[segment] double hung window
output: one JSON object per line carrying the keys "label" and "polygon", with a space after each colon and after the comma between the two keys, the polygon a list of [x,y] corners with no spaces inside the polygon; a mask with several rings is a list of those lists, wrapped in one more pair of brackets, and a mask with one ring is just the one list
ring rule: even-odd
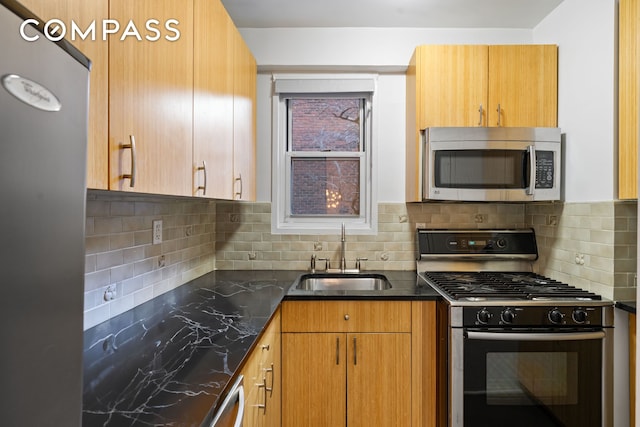
{"label": "double hung window", "polygon": [[344,222],[350,232],[363,233],[375,232],[372,172],[372,139],[373,101],[375,78],[343,79],[276,79],[274,101],[274,138],[272,231],[277,233],[318,234],[334,231]]}

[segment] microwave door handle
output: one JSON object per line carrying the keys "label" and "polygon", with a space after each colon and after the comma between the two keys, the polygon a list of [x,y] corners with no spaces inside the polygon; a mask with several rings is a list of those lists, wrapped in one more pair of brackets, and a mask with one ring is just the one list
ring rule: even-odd
{"label": "microwave door handle", "polygon": [[526,190],[526,195],[533,195],[535,190],[536,174],[536,165],[535,146],[531,145],[527,147],[527,151],[529,160],[529,185]]}

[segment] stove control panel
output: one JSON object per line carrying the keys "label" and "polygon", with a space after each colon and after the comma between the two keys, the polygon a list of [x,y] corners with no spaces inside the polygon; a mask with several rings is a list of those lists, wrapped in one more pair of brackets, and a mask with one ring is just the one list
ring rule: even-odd
{"label": "stove control panel", "polygon": [[602,326],[602,307],[577,306],[476,306],[474,307],[464,307],[463,314],[463,325],[467,327],[529,327],[552,326]]}
{"label": "stove control panel", "polygon": [[437,258],[444,255],[448,256],[455,255],[465,256],[470,255],[511,256],[516,255],[530,259],[536,259],[538,255],[535,235],[532,229],[510,230],[447,230],[417,229],[417,259],[426,258]]}

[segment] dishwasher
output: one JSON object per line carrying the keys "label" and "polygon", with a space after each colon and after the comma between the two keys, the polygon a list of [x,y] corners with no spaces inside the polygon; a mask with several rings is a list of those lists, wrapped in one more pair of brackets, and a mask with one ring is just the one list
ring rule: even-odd
{"label": "dishwasher", "polygon": [[229,391],[218,409],[215,413],[212,422],[207,426],[212,427],[242,427],[243,421],[245,401],[243,383],[243,376],[240,375]]}

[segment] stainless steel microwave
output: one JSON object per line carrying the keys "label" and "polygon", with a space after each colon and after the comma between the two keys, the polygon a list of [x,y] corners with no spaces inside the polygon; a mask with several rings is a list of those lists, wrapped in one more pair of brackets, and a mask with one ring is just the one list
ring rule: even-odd
{"label": "stainless steel microwave", "polygon": [[509,128],[505,127],[489,128],[434,127],[425,129],[422,133],[423,141],[422,183],[424,200],[531,202],[561,200],[562,175],[562,148],[560,128]]}

